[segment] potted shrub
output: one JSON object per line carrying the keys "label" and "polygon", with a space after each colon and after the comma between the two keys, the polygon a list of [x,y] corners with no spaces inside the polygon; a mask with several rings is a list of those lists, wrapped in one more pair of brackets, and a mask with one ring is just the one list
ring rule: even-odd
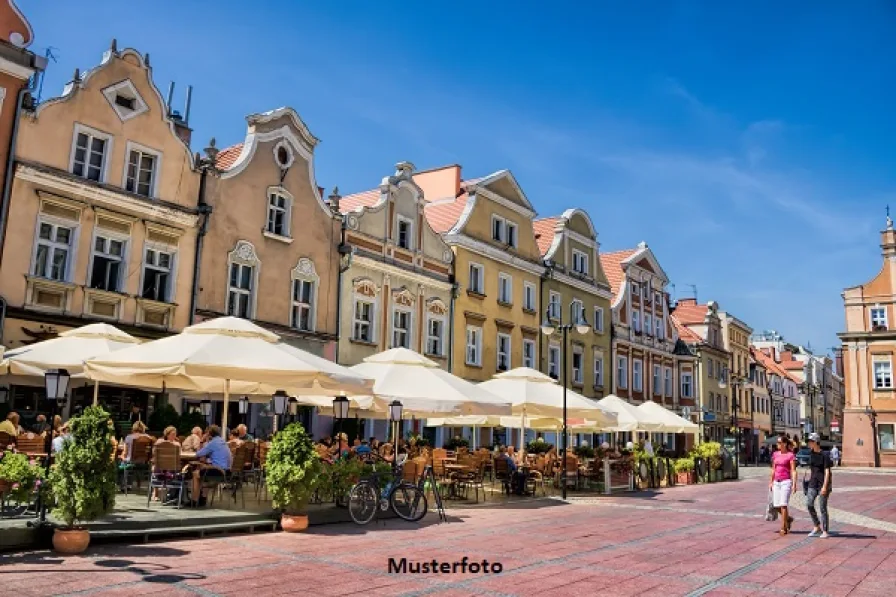
{"label": "potted shrub", "polygon": [[575,455],[582,459],[589,458],[594,458],[595,454],[595,450],[591,446],[585,445],[579,445],[574,450]]}
{"label": "potted shrub", "polygon": [[41,489],[44,475],[43,469],[37,461],[24,454],[14,453],[10,451],[0,451],[0,497],[4,501],[21,507],[22,511],[35,500],[35,496]]}
{"label": "potted shrub", "polygon": [[544,454],[551,450],[553,445],[545,441],[543,438],[539,437],[534,440],[527,443],[526,446],[526,452],[532,454],[539,455]]}
{"label": "potted shrub", "polygon": [[446,442],[444,446],[445,449],[451,451],[455,451],[459,448],[469,448],[469,443],[466,439],[459,436],[455,436]]}
{"label": "potted shrub", "polygon": [[107,412],[100,407],[90,406],[80,416],[72,418],[69,422],[71,438],[64,443],[62,451],[55,455],[49,478],[52,495],[55,501],[53,516],[62,521],[63,526],[55,529],[53,540],[54,547],[58,552],[71,554],[84,552],[89,543],[89,531],[79,524],[98,519],[113,510],[116,491],[116,465],[109,456],[113,449],[112,439],[113,427]]}
{"label": "potted shrub", "polygon": [[694,483],[694,475],[695,463],[693,458],[689,457],[675,459],[674,468],[676,475],[676,484],[690,484]]}
{"label": "potted shrub", "polygon": [[311,439],[300,424],[294,422],[274,435],[266,460],[266,482],[274,506],[281,510],[281,528],[287,532],[300,532],[308,528],[307,505],[324,476],[320,458]]}

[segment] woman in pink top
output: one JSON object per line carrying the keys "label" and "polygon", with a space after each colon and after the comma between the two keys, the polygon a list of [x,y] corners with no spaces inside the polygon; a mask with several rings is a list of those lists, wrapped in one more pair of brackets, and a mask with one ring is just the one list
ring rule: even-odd
{"label": "woman in pink top", "polygon": [[782,526],[779,532],[782,536],[788,534],[793,519],[788,512],[789,500],[794,486],[797,473],[795,456],[791,449],[790,440],[784,436],[780,436],[777,441],[778,450],[772,456],[772,473],[769,487],[772,492],[773,506],[780,511]]}

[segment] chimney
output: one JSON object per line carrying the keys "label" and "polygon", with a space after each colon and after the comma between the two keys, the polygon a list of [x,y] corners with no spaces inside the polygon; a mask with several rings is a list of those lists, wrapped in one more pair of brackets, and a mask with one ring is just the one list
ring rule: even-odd
{"label": "chimney", "polygon": [[894,230],[893,222],[889,214],[889,205],[887,208],[886,229],[881,234],[881,246],[884,259],[888,259],[896,257],[896,230]]}
{"label": "chimney", "polygon": [[185,121],[179,112],[175,110],[171,112],[170,117],[174,125],[176,134],[189,148],[191,141],[192,130],[187,126]]}
{"label": "chimney", "polygon": [[696,298],[682,298],[677,301],[676,306],[696,306],[697,302]]}
{"label": "chimney", "polygon": [[337,214],[340,213],[340,203],[341,197],[338,190],[338,187],[334,187],[333,191],[329,196],[327,201],[329,205],[332,212]]}
{"label": "chimney", "polygon": [[793,355],[791,351],[783,351],[780,356],[780,360],[783,361],[792,361],[793,359]]}

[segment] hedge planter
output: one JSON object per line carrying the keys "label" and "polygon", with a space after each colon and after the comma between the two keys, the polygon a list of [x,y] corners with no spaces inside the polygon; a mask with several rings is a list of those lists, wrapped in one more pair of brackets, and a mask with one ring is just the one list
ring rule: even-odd
{"label": "hedge planter", "polygon": [[295,515],[281,514],[281,527],[284,532],[293,533],[305,531],[309,525],[308,515]]}
{"label": "hedge planter", "polygon": [[52,540],[54,550],[59,553],[72,555],[83,553],[89,545],[90,537],[88,530],[84,529],[63,529],[57,528],[54,533]]}

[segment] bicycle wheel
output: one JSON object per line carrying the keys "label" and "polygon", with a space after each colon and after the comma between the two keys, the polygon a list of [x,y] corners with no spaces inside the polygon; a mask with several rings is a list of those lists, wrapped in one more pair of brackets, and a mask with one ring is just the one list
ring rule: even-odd
{"label": "bicycle wheel", "polygon": [[353,487],[349,493],[348,506],[349,513],[353,521],[360,525],[368,524],[375,516],[379,500],[378,492],[375,486],[369,483],[361,482]]}
{"label": "bicycle wheel", "polygon": [[428,510],[428,503],[425,494],[414,485],[408,484],[402,484],[395,488],[390,495],[390,500],[393,511],[402,519],[412,522],[416,522],[422,519],[426,514]]}

